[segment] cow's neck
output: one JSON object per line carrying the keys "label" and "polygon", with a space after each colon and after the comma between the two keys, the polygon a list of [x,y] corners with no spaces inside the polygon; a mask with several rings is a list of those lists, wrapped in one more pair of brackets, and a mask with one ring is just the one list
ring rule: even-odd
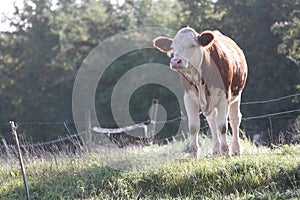
{"label": "cow's neck", "polygon": [[181,75],[182,73],[183,75],[188,81],[189,82],[190,82],[197,85],[198,84],[200,83],[201,77],[201,71],[198,69],[192,66],[189,66],[188,68],[181,70],[180,71]]}
{"label": "cow's neck", "polygon": [[196,92],[198,95],[199,91],[199,88],[198,88],[201,78],[200,72],[196,69],[193,67],[188,67],[187,69],[181,70],[179,72],[183,77],[192,87]]}

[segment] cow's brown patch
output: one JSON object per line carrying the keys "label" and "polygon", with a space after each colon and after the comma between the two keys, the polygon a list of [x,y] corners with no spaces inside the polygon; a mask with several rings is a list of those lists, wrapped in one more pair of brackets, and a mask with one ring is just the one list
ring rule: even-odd
{"label": "cow's brown patch", "polygon": [[[236,63],[236,66],[235,73],[234,73],[231,87],[231,91],[234,96],[238,95],[240,91],[242,91],[245,85],[247,77],[247,65],[242,51],[240,49],[239,56],[240,60],[237,61],[240,61]],[[238,66],[240,67],[237,67]]]}
{"label": "cow's brown patch", "polygon": [[[210,60],[206,60],[207,64],[205,64],[205,68],[203,71],[203,76],[206,77],[206,82],[215,86],[216,87],[220,88],[224,88],[224,89],[226,93],[226,98],[230,97],[229,96],[229,89],[232,81],[233,71],[232,69],[233,67],[228,58],[224,53],[219,45],[217,40],[215,39],[214,43],[210,46],[207,50],[209,57],[205,57]],[[215,68],[216,65],[217,69],[213,69]],[[214,62],[215,66],[214,64],[210,62]]]}
{"label": "cow's brown patch", "polygon": [[[217,85],[215,86],[220,87],[220,83],[217,83],[218,79],[222,79],[223,88],[225,89],[227,100],[230,96],[230,91],[231,89],[231,94],[235,96],[244,88],[247,76],[247,65],[242,50],[230,39],[220,34],[216,35],[212,45],[206,49],[208,56],[204,56],[205,67],[203,71],[203,76],[207,76],[208,81],[214,80],[212,84]],[[217,68],[218,72],[216,73],[211,62],[209,59],[212,59]]]}
{"label": "cow's brown patch", "polygon": [[226,125],[223,125],[221,129],[221,134],[226,134],[227,132],[227,130]]}
{"label": "cow's brown patch", "polygon": [[201,83],[203,86],[205,82],[203,78],[201,78]]}
{"label": "cow's brown patch", "polygon": [[205,83],[205,96],[208,97],[210,96],[210,92],[207,85]]}

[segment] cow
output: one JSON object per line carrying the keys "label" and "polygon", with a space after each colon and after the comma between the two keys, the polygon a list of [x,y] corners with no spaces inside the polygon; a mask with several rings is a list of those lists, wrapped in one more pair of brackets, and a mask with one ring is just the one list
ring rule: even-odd
{"label": "cow", "polygon": [[[247,79],[248,69],[245,56],[243,52],[233,40],[218,31],[205,31],[199,34],[192,28],[186,27],[179,30],[173,39],[167,37],[159,36],[153,40],[154,47],[163,52],[173,56],[170,61],[170,68],[175,71],[179,72],[180,81],[184,91],[184,103],[188,119],[188,126],[190,134],[189,153],[190,157],[197,157],[199,148],[198,141],[198,134],[200,127],[199,111],[201,110],[209,125],[212,136],[213,145],[212,154],[215,156],[221,156],[240,155],[239,128],[242,116],[240,110],[241,95]],[[228,119],[232,130],[232,141],[230,150],[227,140]]]}

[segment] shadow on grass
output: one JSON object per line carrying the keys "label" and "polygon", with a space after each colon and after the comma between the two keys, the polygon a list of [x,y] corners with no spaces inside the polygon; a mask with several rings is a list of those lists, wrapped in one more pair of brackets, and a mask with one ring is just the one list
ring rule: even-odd
{"label": "shadow on grass", "polygon": [[[107,166],[96,165],[82,170],[77,170],[75,165],[55,173],[50,173],[37,177],[29,177],[29,182],[30,194],[32,199],[84,199],[88,198],[107,199],[114,199],[118,198],[127,199],[137,198],[141,197],[146,198],[183,198],[187,197],[196,198],[215,198],[233,195],[249,195],[255,199],[255,195],[262,197],[278,197],[282,192],[283,198],[299,197],[300,177],[300,165],[287,166],[283,163],[263,162],[258,164],[249,160],[230,160],[220,159],[218,160],[187,160],[170,163],[163,167],[152,170],[138,171],[131,172],[119,171]],[[17,186],[9,189],[2,194],[2,198],[7,199],[25,199],[25,189],[21,186]],[[292,191],[287,194],[286,191]]]}

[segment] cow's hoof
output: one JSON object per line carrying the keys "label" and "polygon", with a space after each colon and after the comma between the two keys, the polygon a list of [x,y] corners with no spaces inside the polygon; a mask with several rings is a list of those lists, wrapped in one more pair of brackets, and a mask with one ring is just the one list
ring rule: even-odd
{"label": "cow's hoof", "polygon": [[217,157],[221,156],[220,152],[213,152],[213,155],[212,153],[213,157]]}
{"label": "cow's hoof", "polygon": [[240,153],[236,152],[232,152],[232,154],[230,155],[235,156],[240,156]]}
{"label": "cow's hoof", "polygon": [[220,157],[222,155],[220,150],[218,149],[213,149],[212,156],[215,157]]}
{"label": "cow's hoof", "polygon": [[215,157],[217,157],[221,155],[221,151],[220,144],[215,144],[213,148],[213,153],[211,154]]}
{"label": "cow's hoof", "polygon": [[221,150],[222,148],[222,156],[230,157],[229,150],[229,149],[228,145],[224,145],[226,146],[222,146]]}
{"label": "cow's hoof", "polygon": [[198,150],[199,148],[197,144],[193,143],[189,145],[189,152],[188,150],[189,154],[189,157],[193,158],[197,158],[198,156]]}
{"label": "cow's hoof", "polygon": [[192,149],[190,145],[189,150],[189,157],[192,158],[198,158],[198,147],[192,147]]}
{"label": "cow's hoof", "polygon": [[189,157],[192,158],[198,158],[198,152],[189,152]]}
{"label": "cow's hoof", "polygon": [[239,143],[233,143],[231,148],[232,156],[239,156],[240,154],[240,147]]}

